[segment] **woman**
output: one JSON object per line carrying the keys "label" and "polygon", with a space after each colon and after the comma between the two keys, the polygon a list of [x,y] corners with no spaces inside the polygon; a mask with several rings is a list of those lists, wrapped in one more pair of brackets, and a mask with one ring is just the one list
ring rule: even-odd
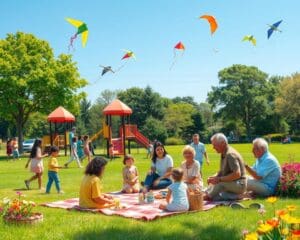
{"label": "woman", "polygon": [[203,185],[200,173],[200,165],[198,161],[194,160],[195,155],[195,151],[194,148],[189,145],[188,145],[184,147],[183,152],[184,161],[182,162],[181,167],[184,173],[183,177],[183,181],[188,185],[188,189],[194,191],[196,190],[201,191],[201,189]]}
{"label": "woman", "polygon": [[100,183],[100,179],[104,172],[105,166],[107,162],[104,158],[100,157],[96,157],[91,161],[89,162],[87,166],[85,171],[85,175],[82,180],[80,188],[79,206],[83,208],[97,208],[97,209],[109,207],[114,205],[114,201],[112,196],[105,194],[101,193],[102,188]]}
{"label": "woman", "polygon": [[42,149],[41,151],[42,146],[42,142],[41,139],[36,139],[33,146],[31,151],[30,156],[25,166],[25,168],[27,168],[29,164],[29,162],[31,162],[30,167],[30,171],[36,174],[29,179],[24,181],[27,189],[31,188],[30,187],[30,182],[36,179],[38,179],[38,184],[40,191],[42,188],[42,176],[44,168],[43,165],[43,159],[41,158],[48,156],[48,154],[47,153],[43,155],[42,154]]}
{"label": "woman", "polygon": [[168,187],[172,182],[170,178],[173,166],[173,160],[171,156],[167,154],[167,153],[162,143],[158,142],[155,143],[152,159],[152,162],[151,169],[148,173],[144,182],[144,187],[143,191],[144,193],[148,191],[150,189],[162,189]]}

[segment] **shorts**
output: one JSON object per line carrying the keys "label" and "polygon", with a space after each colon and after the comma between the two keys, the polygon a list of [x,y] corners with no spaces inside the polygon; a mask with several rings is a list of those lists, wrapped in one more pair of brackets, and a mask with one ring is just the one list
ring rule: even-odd
{"label": "shorts", "polygon": [[170,203],[166,206],[166,210],[169,211],[173,212],[182,211],[188,211],[189,209],[189,205],[187,204],[188,205],[174,203]]}

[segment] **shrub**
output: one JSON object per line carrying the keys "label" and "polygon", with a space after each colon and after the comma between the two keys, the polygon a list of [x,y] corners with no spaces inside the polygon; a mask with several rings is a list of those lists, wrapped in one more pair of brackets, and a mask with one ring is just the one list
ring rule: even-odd
{"label": "shrub", "polygon": [[184,145],[185,143],[182,139],[174,137],[170,137],[172,138],[167,138],[165,142],[166,145]]}

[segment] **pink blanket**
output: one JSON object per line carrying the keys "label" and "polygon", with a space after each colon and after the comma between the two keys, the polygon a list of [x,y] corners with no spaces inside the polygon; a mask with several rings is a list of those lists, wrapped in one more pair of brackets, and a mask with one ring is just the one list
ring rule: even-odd
{"label": "pink blanket", "polygon": [[[165,203],[165,199],[155,199],[154,203],[150,203],[140,204],[138,202],[138,194],[124,194],[119,192],[117,193],[110,193],[114,197],[119,198],[121,205],[121,209],[108,208],[100,209],[83,209],[79,207],[79,199],[75,198],[59,201],[47,203],[41,205],[54,208],[61,208],[69,210],[74,210],[96,212],[102,213],[106,215],[116,215],[124,217],[150,221],[157,218],[169,216],[182,213],[188,213],[191,211],[183,212],[169,212],[158,209],[160,203]],[[219,205],[228,205],[230,202],[208,202],[204,201],[203,211],[206,211],[215,207]]]}

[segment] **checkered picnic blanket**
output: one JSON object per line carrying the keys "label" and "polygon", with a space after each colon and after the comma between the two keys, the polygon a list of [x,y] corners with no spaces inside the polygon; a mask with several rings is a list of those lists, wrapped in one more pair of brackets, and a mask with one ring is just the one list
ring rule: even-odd
{"label": "checkered picnic blanket", "polygon": [[[160,203],[165,203],[165,199],[157,199],[152,203],[139,204],[138,199],[138,194],[124,194],[119,192],[109,193],[109,194],[116,198],[120,199],[121,208],[119,209],[112,208],[96,209],[83,209],[79,207],[79,199],[75,198],[64,200],[48,203],[42,204],[42,206],[50,207],[55,208],[60,208],[70,210],[77,210],[82,211],[97,212],[102,213],[106,215],[116,215],[124,217],[150,221],[158,218],[163,217],[169,216],[182,213],[189,213],[189,211],[185,212],[169,212],[161,210],[159,208]],[[226,202],[208,202],[204,201],[203,210],[206,211],[215,207],[219,205],[226,205],[230,203]]]}

